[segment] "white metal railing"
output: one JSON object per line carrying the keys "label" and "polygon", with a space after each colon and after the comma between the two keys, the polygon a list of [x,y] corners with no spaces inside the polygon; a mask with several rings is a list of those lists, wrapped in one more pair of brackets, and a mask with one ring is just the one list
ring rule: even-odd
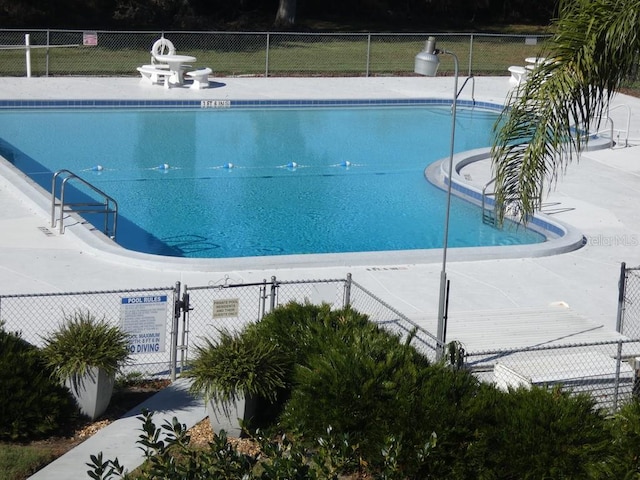
{"label": "white metal railing", "polygon": [[[608,134],[611,141],[610,148],[625,148],[629,146],[629,137],[631,114],[631,110],[628,104],[621,104],[609,108],[606,114],[601,116],[600,120],[605,122],[605,128],[597,131],[595,135]],[[626,129],[616,129],[613,120],[610,116],[611,112],[620,109],[626,109]],[[621,134],[625,134],[621,142]],[[614,137],[614,132],[617,134]]]}
{"label": "white metal railing", "polygon": [[32,75],[31,60],[31,49],[40,49],[44,48],[47,49],[47,65],[48,63],[48,48],[73,47],[78,47],[80,44],[52,45],[31,45],[30,38],[30,34],[25,34],[25,45],[0,45],[0,50],[6,50],[25,49],[26,75],[29,79]]}
{"label": "white metal railing", "polygon": [[[118,207],[117,202],[111,197],[87,181],[70,171],[65,169],[55,171],[52,179],[51,198],[52,198],[51,211],[51,227],[55,228],[57,223],[56,216],[56,208],[59,207],[59,230],[61,234],[64,233],[64,214],[69,212],[84,213],[100,213],[104,214],[104,226],[103,233],[113,239],[116,237]],[[66,185],[69,180],[75,180],[81,183],[104,199],[102,202],[70,202],[65,200],[65,189]],[[57,184],[56,179],[64,174],[60,187],[60,201],[56,200]],[[112,230],[109,229],[109,216],[113,215],[112,226]]]}

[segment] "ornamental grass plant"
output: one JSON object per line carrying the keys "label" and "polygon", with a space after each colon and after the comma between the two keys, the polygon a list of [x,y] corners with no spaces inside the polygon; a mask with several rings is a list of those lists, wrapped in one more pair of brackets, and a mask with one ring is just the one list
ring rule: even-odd
{"label": "ornamental grass plant", "polygon": [[205,338],[195,348],[195,358],[184,375],[193,380],[190,389],[193,394],[202,395],[206,401],[216,404],[226,413],[230,412],[228,408],[242,398],[252,397],[272,402],[276,399],[277,391],[285,386],[285,371],[286,356],[277,347],[252,334],[239,334],[220,330],[217,339]]}
{"label": "ornamental grass plant", "polygon": [[89,311],[77,311],[65,315],[58,329],[44,338],[44,344],[43,353],[47,364],[62,382],[75,377],[81,377],[87,374],[92,367],[104,370],[107,375],[114,376],[127,362],[129,358],[129,336],[116,325],[110,324],[105,317],[98,319]]}

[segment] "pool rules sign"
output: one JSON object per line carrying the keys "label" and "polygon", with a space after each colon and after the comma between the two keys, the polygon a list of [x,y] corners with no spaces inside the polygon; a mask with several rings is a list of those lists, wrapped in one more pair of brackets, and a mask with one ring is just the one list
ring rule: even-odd
{"label": "pool rules sign", "polygon": [[147,296],[125,297],[121,299],[121,311],[120,316],[122,329],[130,335],[129,348],[131,354],[139,354],[164,352],[165,348],[167,309],[167,296],[162,294],[157,296]]}

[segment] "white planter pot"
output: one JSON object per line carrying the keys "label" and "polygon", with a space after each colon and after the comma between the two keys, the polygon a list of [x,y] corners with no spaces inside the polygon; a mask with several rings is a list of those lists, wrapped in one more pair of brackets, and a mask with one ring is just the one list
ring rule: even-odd
{"label": "white planter pot", "polygon": [[225,410],[218,404],[211,401],[207,402],[207,406],[210,422],[213,430],[216,434],[221,430],[225,431],[228,437],[241,437],[242,431],[239,420],[248,421],[255,415],[258,400],[254,397],[248,397],[242,396],[237,399],[236,404],[231,404]]}
{"label": "white planter pot", "polygon": [[73,394],[80,409],[83,414],[94,420],[104,413],[108,406],[112,396],[115,380],[115,375],[109,375],[103,370],[92,366],[84,376],[74,376],[66,380],[65,384]]}

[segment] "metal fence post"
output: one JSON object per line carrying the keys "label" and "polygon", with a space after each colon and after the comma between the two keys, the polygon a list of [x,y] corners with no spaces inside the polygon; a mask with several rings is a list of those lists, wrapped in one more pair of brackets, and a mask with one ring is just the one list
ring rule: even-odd
{"label": "metal fence post", "polygon": [[270,34],[268,31],[266,34],[266,42],[265,63],[265,77],[269,77],[269,63],[270,43]]}
{"label": "metal fence post", "polygon": [[50,50],[49,48],[50,42],[50,30],[47,29],[46,39],[47,37],[46,44],[47,45],[46,52],[45,75],[47,78],[49,75],[49,62],[50,58],[49,54]]}
{"label": "metal fence post", "polygon": [[176,380],[177,362],[178,336],[178,329],[180,316],[182,308],[181,302],[179,298],[180,292],[180,282],[176,282],[174,292],[174,312],[172,322],[171,336],[170,365],[170,378],[172,382]]}
{"label": "metal fence post", "polygon": [[618,333],[622,333],[624,311],[625,305],[624,301],[625,297],[626,279],[626,263],[622,261],[621,266],[619,281],[618,308],[617,313],[616,326],[616,330]]}
{"label": "metal fence post", "polygon": [[622,358],[622,341],[619,339],[618,344],[616,360],[616,369],[614,383],[613,411],[617,411],[618,407],[618,403],[620,380],[620,374]]}
{"label": "metal fence post", "polygon": [[350,306],[351,302],[351,295],[352,277],[351,273],[347,273],[346,282],[345,280],[344,289],[344,302],[343,308],[346,308]]}
{"label": "metal fence post", "polygon": [[272,275],[271,280],[270,307],[270,311],[273,311],[275,308],[276,302],[277,288],[277,284],[276,277]]}
{"label": "metal fence post", "polygon": [[26,73],[27,78],[30,78],[32,76],[31,63],[31,57],[30,38],[30,34],[25,34],[25,41]]}
{"label": "metal fence post", "polygon": [[366,67],[366,72],[365,76],[369,78],[370,70],[370,61],[371,41],[371,35],[370,32],[367,36],[367,46]]}
{"label": "metal fence post", "polygon": [[473,53],[474,37],[474,35],[473,34],[470,35],[469,54],[468,75],[470,78],[472,74]]}
{"label": "metal fence post", "polygon": [[184,370],[186,361],[186,355],[188,347],[188,337],[189,331],[188,320],[189,320],[188,316],[191,309],[190,304],[190,296],[188,292],[187,285],[185,285],[181,303],[182,309],[182,317],[183,321],[182,329],[181,344],[179,347],[181,355],[180,356],[180,370],[181,374]]}

